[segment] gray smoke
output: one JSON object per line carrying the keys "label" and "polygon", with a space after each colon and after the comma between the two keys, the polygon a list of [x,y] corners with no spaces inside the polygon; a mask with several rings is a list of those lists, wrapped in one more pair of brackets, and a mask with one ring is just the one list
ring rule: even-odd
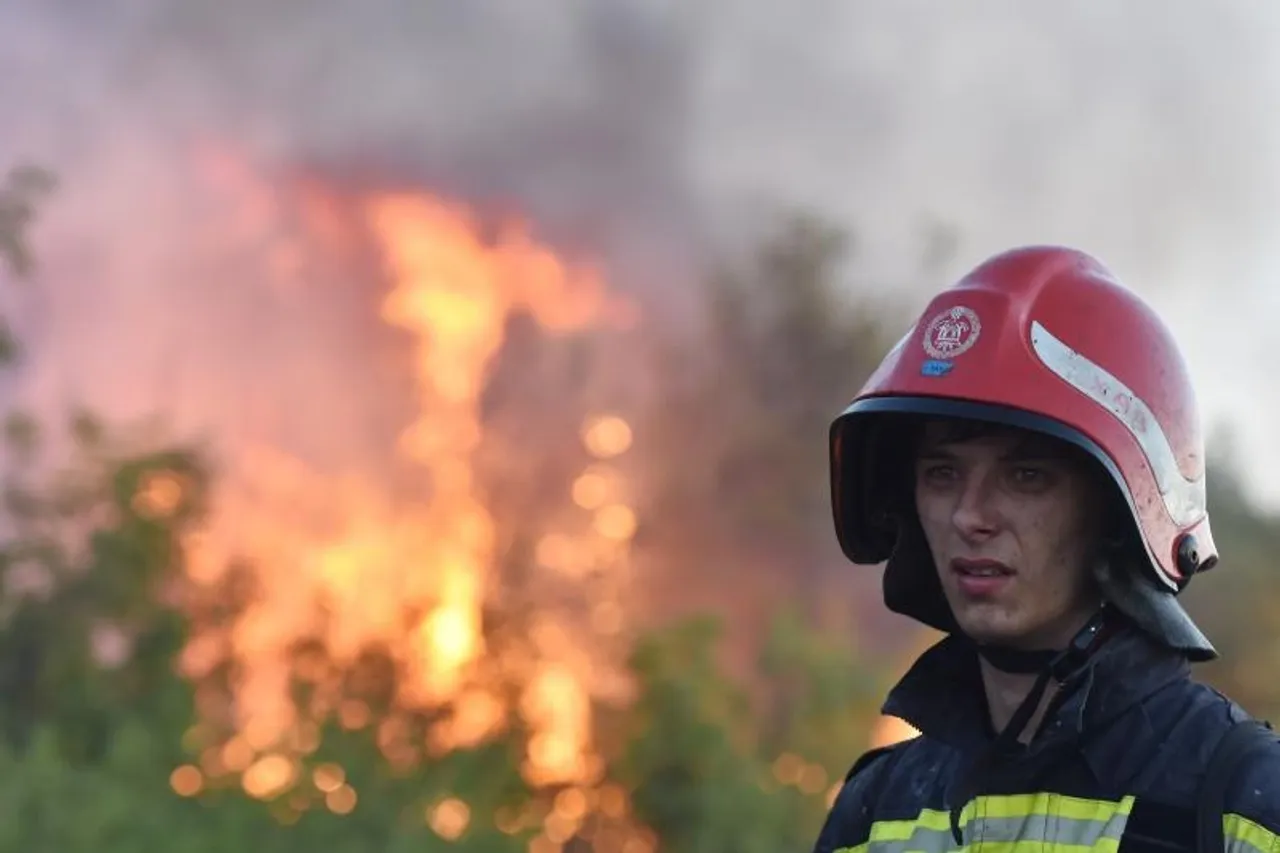
{"label": "gray smoke", "polygon": [[679,234],[690,228],[693,203],[681,160],[690,147],[694,47],[680,18],[637,2],[562,2],[538,9],[500,2],[402,2],[398,0],[250,3],[185,4],[116,0],[102,4],[18,2],[4,38],[31,46],[9,55],[16,68],[6,77],[38,81],[38,88],[6,91],[3,106],[31,133],[24,145],[61,162],[95,158],[103,142],[124,133],[172,144],[202,136],[230,138],[261,160],[287,166],[307,165],[368,180],[420,181],[480,203],[518,201],[565,239],[607,239],[618,218]]}
{"label": "gray smoke", "polygon": [[[341,182],[418,184],[497,208],[519,206],[559,243],[606,254],[624,285],[677,299],[709,246],[738,246],[755,234],[769,205],[810,206],[858,232],[851,287],[913,288],[909,302],[990,253],[1020,242],[1071,242],[1098,253],[1161,309],[1183,337],[1212,416],[1251,415],[1240,433],[1259,454],[1269,445],[1260,417],[1280,415],[1268,374],[1274,234],[1280,172],[1276,41],[1280,7],[1266,2],[996,0],[750,3],[725,0],[547,0],[537,4],[471,0],[296,0],[181,3],[158,0],[0,0],[0,159],[38,159],[64,180],[38,235],[44,271],[40,294],[19,300],[37,353],[29,396],[45,407],[80,398],[126,413],[186,406],[191,424],[234,432],[239,412],[254,405],[273,411],[278,433],[313,442],[317,420],[348,439],[369,429],[358,409],[378,408],[365,364],[348,354],[369,332],[352,327],[351,308],[368,295],[334,285],[326,299],[272,300],[253,279],[226,275],[236,263],[201,230],[207,214],[194,197],[190,147],[211,140],[229,143],[263,169],[310,168]],[[956,226],[960,250],[926,281],[920,280],[921,226],[934,220]],[[284,406],[270,398],[282,386],[308,402]],[[1280,452],[1270,451],[1264,469],[1280,472]],[[199,382],[202,399],[174,403]],[[342,406],[332,402],[334,386],[351,395]]]}

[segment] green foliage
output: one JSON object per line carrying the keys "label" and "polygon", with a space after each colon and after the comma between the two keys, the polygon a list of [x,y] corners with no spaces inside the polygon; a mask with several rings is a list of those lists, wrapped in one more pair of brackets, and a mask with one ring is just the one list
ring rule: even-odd
{"label": "green foliage", "polygon": [[123,722],[107,752],[95,763],[77,766],[67,763],[50,729],[44,729],[23,754],[0,750],[0,801],[23,817],[0,825],[0,852],[17,853],[33,850],[83,851],[164,849],[184,853],[212,853],[235,849],[275,851],[329,850],[341,853],[372,850],[391,851],[453,850],[465,853],[514,853],[525,848],[521,840],[481,826],[451,843],[432,833],[422,816],[436,789],[427,778],[387,781],[371,766],[360,766],[351,778],[362,795],[354,812],[341,816],[311,806],[297,819],[292,811],[255,802],[233,791],[214,792],[195,799],[176,798],[169,789],[167,767],[175,758],[163,735],[139,720]]}
{"label": "green foliage", "polygon": [[640,699],[633,710],[635,732],[618,773],[633,789],[636,813],[676,850],[765,850],[777,833],[771,826],[776,822],[775,805],[760,788],[768,769],[756,759],[747,699],[717,671],[712,651],[717,626],[705,618],[683,625],[664,635],[641,641],[632,662],[640,678]]}
{"label": "green foliage", "polygon": [[676,851],[761,851],[802,848],[810,844],[825,812],[827,793],[865,746],[867,711],[880,698],[871,692],[872,682],[853,658],[808,630],[794,614],[784,614],[776,622],[762,650],[756,703],[745,689],[726,677],[714,654],[722,627],[711,617],[696,617],[641,639],[631,661],[638,677],[640,699],[626,714],[626,724],[633,732],[623,759],[616,766],[617,777],[631,786],[637,815],[657,832],[664,848]]}
{"label": "green foliage", "polygon": [[767,680],[763,715],[767,735],[766,748],[776,756],[791,751],[820,762],[832,779],[843,775],[852,759],[863,750],[886,684],[859,661],[848,645],[838,643],[808,627],[797,610],[781,610],[761,652],[761,670]]}

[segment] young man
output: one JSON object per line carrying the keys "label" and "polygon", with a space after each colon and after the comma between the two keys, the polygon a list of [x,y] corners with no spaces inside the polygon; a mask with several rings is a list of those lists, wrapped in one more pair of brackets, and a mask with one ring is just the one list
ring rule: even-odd
{"label": "young man", "polygon": [[947,633],[892,690],[882,710],[913,725],[922,736],[863,756],[854,766],[820,834],[814,851],[1073,850],[1141,851],[1218,850],[1280,853],[1280,743],[1228,699],[1190,679],[1190,663],[1217,656],[1175,597],[1195,575],[1218,562],[1205,505],[1203,441],[1194,394],[1178,346],[1161,320],[1097,260],[1076,250],[1031,246],[997,255],[934,298],[915,326],[889,354],[831,430],[833,508],[840,547],[855,564],[885,564],[884,593],[887,607]]}

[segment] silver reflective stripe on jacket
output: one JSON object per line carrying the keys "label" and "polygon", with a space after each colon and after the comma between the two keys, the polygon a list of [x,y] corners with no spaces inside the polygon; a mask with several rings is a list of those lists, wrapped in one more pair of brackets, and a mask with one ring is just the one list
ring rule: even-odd
{"label": "silver reflective stripe on jacket", "polygon": [[925,809],[915,819],[877,822],[873,824],[868,842],[845,850],[849,853],[940,853],[957,850],[988,851],[1006,853],[1080,853],[1087,851],[1116,852],[1135,799],[1129,795],[1118,802],[1084,799],[1049,793],[978,797],[967,805],[961,815],[960,825],[964,846],[957,847],[953,838],[949,812]]}

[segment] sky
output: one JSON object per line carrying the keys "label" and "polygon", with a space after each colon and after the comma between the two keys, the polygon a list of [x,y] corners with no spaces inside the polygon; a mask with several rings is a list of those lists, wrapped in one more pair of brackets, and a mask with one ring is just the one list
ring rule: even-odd
{"label": "sky", "polygon": [[[261,307],[252,289],[202,254],[202,210],[192,199],[191,144],[217,139],[267,167],[302,163],[367,179],[407,179],[483,203],[517,203],[559,238],[607,250],[625,277],[678,299],[680,272],[708,247],[743,241],[767,206],[810,208],[853,232],[856,246],[846,272],[850,290],[900,291],[917,304],[988,255],[1020,243],[1066,242],[1097,254],[1166,318],[1184,345],[1209,423],[1230,423],[1255,496],[1280,509],[1280,449],[1270,425],[1280,416],[1280,392],[1272,374],[1280,264],[1280,6],[1265,0],[1072,0],[876,0],[791,0],[787,4],[720,0],[547,0],[535,5],[483,0],[228,0],[200,4],[137,0],[0,0],[0,162],[33,158],[59,171],[63,184],[41,223],[42,291],[0,298],[21,320],[35,353],[19,392],[40,409],[82,396],[127,412],[178,399],[183,375],[214,390],[179,407],[234,432],[234,401],[275,380],[302,389],[361,386],[360,367],[336,356],[301,357],[321,344],[354,345],[361,333],[345,325],[351,292],[305,310]],[[329,402],[304,407],[281,429],[296,437],[321,417],[346,436],[367,434],[350,409]],[[926,228],[937,221],[957,230],[957,250],[936,270],[919,269]],[[231,352],[222,343],[250,329],[254,345]]]}

